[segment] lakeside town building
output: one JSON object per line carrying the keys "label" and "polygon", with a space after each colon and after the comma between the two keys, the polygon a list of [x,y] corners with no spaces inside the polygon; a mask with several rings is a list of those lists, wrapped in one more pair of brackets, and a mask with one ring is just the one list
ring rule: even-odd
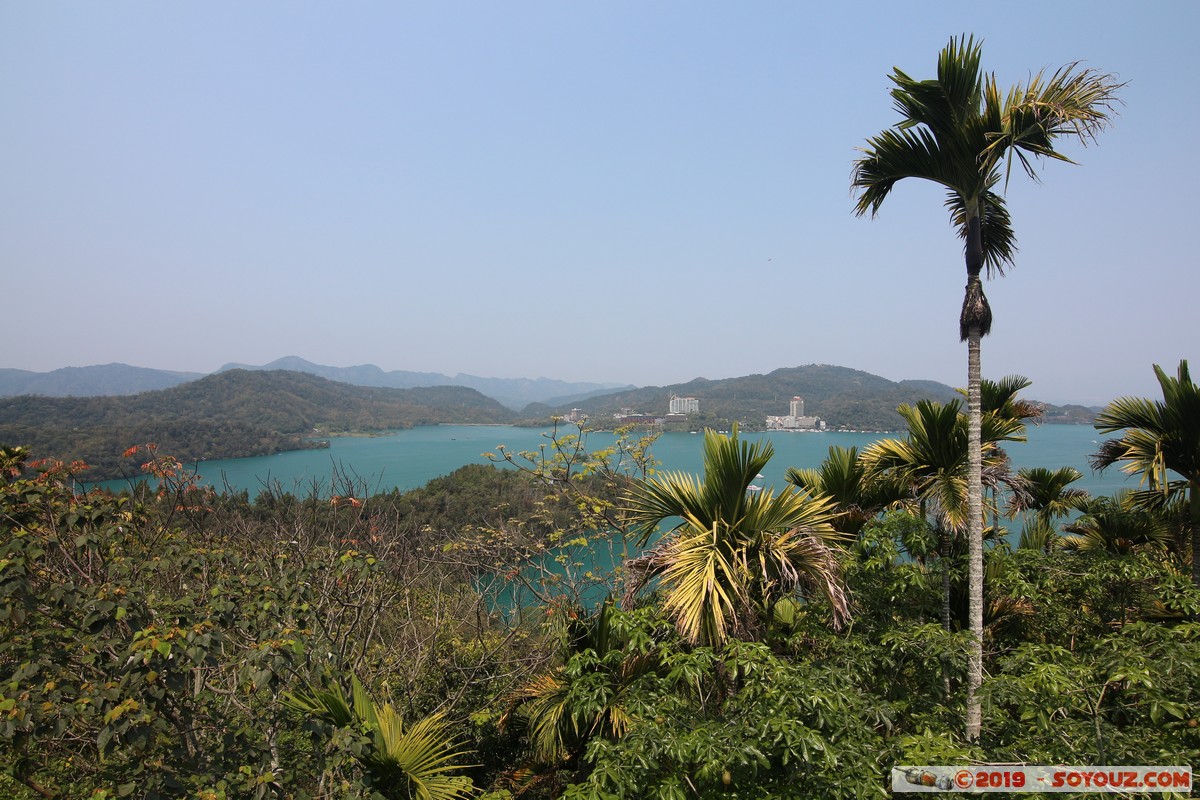
{"label": "lakeside town building", "polygon": [[669,402],[669,414],[686,414],[699,412],[699,401],[694,397],[681,397],[677,395],[672,395]]}
{"label": "lakeside town building", "polygon": [[794,396],[791,400],[789,406],[789,414],[782,416],[767,416],[766,421],[766,427],[770,430],[825,430],[825,422],[816,416],[808,416],[804,414],[804,399],[799,396]]}
{"label": "lakeside town building", "polygon": [[615,421],[621,425],[662,425],[664,422],[664,417],[635,411],[634,409],[626,407],[613,415]]}

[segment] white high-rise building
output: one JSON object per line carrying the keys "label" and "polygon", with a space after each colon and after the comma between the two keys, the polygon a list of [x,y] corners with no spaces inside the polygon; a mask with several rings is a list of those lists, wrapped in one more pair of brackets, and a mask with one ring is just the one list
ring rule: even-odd
{"label": "white high-rise building", "polygon": [[699,403],[697,399],[693,397],[680,397],[676,395],[672,395],[669,402],[669,413],[674,414],[678,414],[699,413]]}
{"label": "white high-rise building", "polygon": [[821,430],[825,429],[825,424],[820,418],[813,416],[804,416],[804,399],[799,396],[795,396],[791,399],[789,409],[790,413],[786,416],[767,416],[766,421],[767,429],[780,430]]}

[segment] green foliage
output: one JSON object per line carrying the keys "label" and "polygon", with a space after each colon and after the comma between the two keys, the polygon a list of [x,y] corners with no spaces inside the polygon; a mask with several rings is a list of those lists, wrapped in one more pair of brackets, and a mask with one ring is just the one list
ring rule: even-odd
{"label": "green foliage", "polygon": [[[983,735],[976,744],[961,738],[970,634],[939,625],[942,560],[928,557],[937,544],[927,520],[896,511],[868,523],[838,558],[851,620],[838,631],[833,606],[820,593],[763,604],[751,635],[710,645],[688,642],[675,628],[664,585],[632,607],[572,605],[573,591],[550,591],[554,602],[509,616],[494,608],[488,582],[553,551],[575,560],[602,525],[614,537],[635,521],[618,497],[632,477],[655,478],[634,438],[595,459],[577,438],[562,438],[508,470],[472,466],[415,492],[371,495],[342,475],[335,497],[298,497],[269,488],[256,498],[197,489],[174,458],[142,453],[161,488],[125,496],[77,492],[71,467],[50,461],[32,470],[24,448],[0,448],[0,765],[0,792],[21,800],[43,797],[407,797],[409,775],[431,769],[443,796],[463,797],[473,783],[487,798],[734,797],[886,797],[892,765],[978,762],[1195,764],[1200,760],[1200,627],[1188,619],[1200,611],[1200,595],[1167,547],[990,550],[987,554]],[[745,494],[713,487],[706,505],[750,520]],[[739,450],[713,474],[744,474],[759,462]],[[481,763],[451,770],[449,757],[469,749]],[[331,676],[354,674],[364,683],[346,691]]]}
{"label": "green foliage", "polygon": [[737,797],[886,796],[882,785],[875,782],[873,764],[883,743],[875,725],[885,726],[847,685],[836,669],[816,667],[779,658],[761,644],[732,641],[718,653],[705,648],[673,655],[670,674],[645,686],[645,702],[637,709],[638,721],[621,741],[596,740],[588,752],[595,765],[587,780],[563,793],[565,798],[631,796],[639,786],[643,797]]}
{"label": "green foliage", "polygon": [[311,659],[310,640],[318,624],[309,584],[318,566],[294,571],[279,557],[250,558],[217,542],[193,543],[178,531],[157,527],[130,500],[103,494],[76,495],[72,490],[69,470],[53,464],[36,476],[6,482],[0,495],[5,533],[0,551],[0,705],[7,711],[0,729],[0,747],[10,775],[30,788],[83,797],[101,789],[117,796],[164,797],[205,790],[236,791],[263,796],[295,775],[299,765],[279,715],[268,704],[290,673]]}
{"label": "green foliage", "polygon": [[648,612],[618,613],[609,599],[590,616],[574,608],[552,616],[561,658],[546,671],[536,675],[506,699],[506,709],[500,726],[521,734],[529,747],[530,760],[512,772],[511,782],[521,789],[557,787],[565,780],[586,775],[590,767],[581,758],[588,743],[597,738],[616,740],[626,735],[632,722],[630,709],[637,700],[634,691],[642,678],[661,669],[660,651],[647,631]]}
{"label": "green foliage", "polygon": [[[340,748],[311,750],[299,726],[277,701],[285,691],[333,669],[352,668],[395,676],[406,690],[406,706],[416,714],[464,702],[478,708],[501,689],[491,682],[521,680],[519,665],[529,659],[518,631],[495,631],[467,575],[438,560],[439,549],[420,546],[387,511],[386,503],[332,504],[326,500],[267,496],[270,510],[195,489],[173,458],[152,458],[162,488],[136,497],[76,493],[70,468],[53,462],[36,474],[24,471],[24,450],[3,450],[0,519],[0,756],[11,778],[36,794],[84,798],[99,790],[115,796],[170,797],[192,794],[267,796],[287,790],[295,797],[355,791],[363,776]],[[471,732],[472,738],[487,739],[487,728]]]}
{"label": "green foliage", "polygon": [[1017,473],[1023,483],[1021,502],[1013,504],[1013,510],[1032,510],[1043,520],[1048,521],[1065,516],[1080,508],[1082,502],[1087,499],[1088,494],[1085,490],[1069,487],[1084,476],[1074,467],[1063,467],[1053,470],[1045,467],[1021,468]]}
{"label": "green foliage", "polygon": [[[959,401],[943,404],[921,400],[914,406],[902,406],[897,410],[907,422],[908,434],[904,440],[883,439],[869,445],[861,454],[867,478],[890,480],[911,487],[912,495],[927,505],[939,528],[957,532],[964,530],[967,524],[968,450],[968,423]],[[1004,441],[1024,441],[1024,428],[1021,422],[990,413],[983,416],[982,436],[986,484],[994,488],[1008,480],[1007,457],[997,445]]]}
{"label": "green foliage", "polygon": [[552,607],[564,604],[571,608],[589,606],[616,592],[622,574],[612,568],[629,554],[632,541],[626,536],[630,513],[622,501],[633,480],[654,474],[656,464],[649,451],[656,436],[640,434],[629,428],[618,428],[612,445],[599,449],[587,448],[588,429],[583,425],[561,426],[558,419],[539,449],[514,453],[501,446],[496,453],[485,454],[494,462],[510,466],[542,494],[531,514],[508,516],[503,523],[481,528],[473,542],[459,545],[491,559],[491,573],[508,582],[503,603],[519,614],[533,601]]}
{"label": "green foliage", "polygon": [[1079,503],[1080,517],[1062,527],[1069,534],[1058,538],[1059,547],[1077,550],[1104,550],[1116,554],[1126,554],[1138,549],[1153,548],[1165,549],[1171,541],[1166,519],[1161,514],[1131,505],[1127,491],[1112,497],[1090,498]]}
{"label": "green foliage", "polygon": [[786,472],[786,480],[798,488],[815,496],[825,495],[833,499],[838,513],[833,523],[837,530],[856,535],[867,522],[885,508],[909,497],[909,486],[904,482],[868,474],[868,468],[856,447],[846,448],[831,446],[827,456],[819,469],[798,469],[791,466]]}
{"label": "green foliage", "polygon": [[1118,555],[1099,550],[1078,552],[998,551],[991,554],[1005,565],[989,588],[990,594],[1021,598],[1031,611],[1018,625],[992,630],[990,678],[983,686],[984,742],[991,760],[998,762],[1148,764],[1193,763],[1200,752],[1200,731],[1196,730],[1200,699],[1196,660],[1200,653],[1200,627],[1183,620],[1198,607],[1200,593],[1159,554]]}
{"label": "green foliage", "polygon": [[[820,614],[801,614],[788,646],[730,640],[722,649],[681,647],[667,639],[657,646],[663,669],[641,676],[633,689],[628,734],[590,741],[586,757],[590,771],[560,795],[571,798],[641,797],[828,797],[887,796],[887,770],[900,763],[1194,763],[1200,752],[1197,727],[1200,645],[1195,624],[1156,618],[1169,602],[1177,610],[1193,608],[1199,597],[1185,577],[1152,560],[1096,554],[992,551],[989,555],[989,604],[1020,601],[1028,612],[1007,623],[994,616],[988,627],[983,739],[971,746],[955,735],[963,706],[969,633],[948,633],[937,624],[938,582],[920,563],[903,558],[897,536],[912,537],[912,517],[892,515],[866,528],[845,571],[857,610],[848,633],[833,634]],[[647,641],[655,642],[653,618],[645,618]]]}

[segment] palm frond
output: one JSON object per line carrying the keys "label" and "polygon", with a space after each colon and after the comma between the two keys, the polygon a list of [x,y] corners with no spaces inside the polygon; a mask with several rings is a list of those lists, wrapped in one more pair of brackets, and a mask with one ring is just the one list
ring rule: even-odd
{"label": "palm frond", "polygon": [[1062,527],[1069,535],[1063,536],[1061,542],[1064,549],[1084,551],[1101,550],[1118,555],[1124,555],[1143,548],[1165,548],[1170,542],[1170,533],[1161,515],[1133,507],[1130,502],[1128,493],[1123,492],[1111,497],[1096,497],[1082,505],[1083,515]]}
{"label": "palm frond", "polygon": [[1030,509],[1036,512],[1039,517],[1047,520],[1064,516],[1075,510],[1079,510],[1081,504],[1089,498],[1088,491],[1077,488],[1070,488],[1070,484],[1082,479],[1083,475],[1079,470],[1068,466],[1053,470],[1044,467],[1026,468],[1019,469],[1018,474],[1025,482],[1025,491],[1013,499],[1020,500],[1011,505],[1010,509],[1014,512]]}
{"label": "palm frond", "polygon": [[356,726],[370,737],[371,747],[355,756],[376,782],[385,785],[401,782],[409,789],[410,795],[422,800],[458,800],[472,795],[475,788],[468,777],[452,774],[463,767],[455,763],[469,752],[456,746],[449,725],[443,715],[435,714],[417,721],[406,729],[402,718],[390,704],[376,706],[356,676],[352,676],[352,700],[348,700],[340,685],[335,683],[332,689],[310,687],[302,692],[285,694],[282,702],[285,706],[338,727]]}
{"label": "palm frond", "polygon": [[1058,69],[1047,78],[1043,70],[1032,77],[1027,84],[1013,86],[1005,100],[1002,125],[989,147],[989,155],[1003,153],[1016,158],[1029,178],[1039,180],[1030,156],[1074,163],[1055,148],[1056,140],[1065,137],[1073,137],[1085,146],[1094,141],[1098,133],[1110,123],[1118,102],[1116,94],[1125,84],[1116,80],[1114,76],[1091,69],[1080,68],[1078,61]]}
{"label": "palm frond", "polygon": [[[862,458],[867,474],[873,477],[886,477],[911,487],[914,494],[923,500],[938,525],[952,531],[960,531],[967,523],[968,445],[967,421],[958,401],[942,404],[923,399],[913,406],[901,405],[897,410],[907,423],[909,435],[903,440],[883,439],[869,445],[863,451]],[[1007,485],[1019,490],[1019,483],[1010,475],[1006,456],[997,444],[1003,441],[1022,441],[1023,426],[1017,421],[990,413],[983,416],[981,437],[983,444],[982,480],[985,486]]]}
{"label": "palm frond", "polygon": [[748,567],[744,551],[730,544],[728,535],[722,532],[718,521],[709,532],[692,528],[685,534],[673,538],[663,550],[658,575],[666,587],[663,608],[682,636],[690,642],[715,645],[723,642],[733,633],[740,632],[745,622],[745,612],[749,607],[747,584]]}
{"label": "palm frond", "polygon": [[876,514],[909,496],[908,486],[888,475],[870,475],[857,447],[831,446],[819,470],[789,467],[785,474],[786,480],[811,497],[827,497],[832,501],[836,516],[833,524],[838,530],[856,535],[864,524]]}
{"label": "palm frond", "polygon": [[1032,519],[1028,519],[1022,529],[1018,542],[1018,548],[1025,550],[1037,550],[1043,552],[1048,552],[1054,549],[1058,544],[1060,536],[1054,525],[1049,519],[1035,515]]}
{"label": "palm frond", "polygon": [[1120,438],[1105,441],[1091,459],[1093,468],[1101,470],[1123,461],[1122,471],[1132,474],[1140,473],[1150,489],[1168,490],[1172,482],[1167,471],[1171,471],[1189,480],[1200,480],[1200,388],[1191,380],[1186,359],[1180,363],[1176,377],[1171,377],[1158,365],[1153,366],[1163,393],[1163,401],[1126,397],[1115,399],[1097,415],[1094,425],[1102,433],[1124,432]]}
{"label": "palm frond", "polygon": [[340,685],[335,684],[331,690],[311,686],[300,692],[283,694],[281,704],[305,715],[325,720],[335,726],[344,727],[354,721],[355,715]]}
{"label": "palm frond", "polygon": [[736,424],[729,438],[710,430],[705,431],[704,454],[704,480],[679,472],[667,472],[649,480],[635,482],[630,494],[628,512],[634,533],[639,537],[639,545],[645,546],[663,520],[675,517],[693,520],[706,529],[716,520],[732,521],[743,516],[748,502],[747,489],[774,454],[773,445],[767,441],[749,442],[739,439]]}
{"label": "palm frond", "polygon": [[554,763],[566,759],[571,746],[567,739],[567,729],[564,724],[569,717],[567,709],[567,683],[561,672],[561,667],[552,672],[535,676],[507,697],[505,710],[498,723],[501,730],[508,730],[518,721],[528,729],[528,738],[534,752],[535,759],[541,763]]}
{"label": "palm frond", "polygon": [[855,163],[851,178],[852,188],[860,192],[854,213],[859,216],[869,213],[874,216],[897,183],[906,178],[921,178],[952,188],[957,175],[948,170],[938,142],[930,131],[922,129],[900,131],[889,129],[869,139],[861,150],[863,154]]}
{"label": "palm frond", "polygon": [[1007,158],[1006,176],[1015,159],[1032,178],[1038,178],[1032,159],[1070,160],[1054,148],[1057,140],[1066,135],[1087,144],[1110,122],[1121,84],[1113,76],[1070,64],[1047,76],[1043,72],[1003,94],[994,77],[981,69],[981,43],[966,35],[954,38],[939,52],[936,79],[916,80],[898,68],[893,69],[891,97],[901,121],[868,140],[854,166],[850,183],[857,194],[855,215],[876,214],[897,183],[906,178],[928,179],[947,188],[947,206],[960,237],[967,238],[972,220],[979,219],[984,264],[989,276],[1012,264],[1017,249],[1014,229],[1002,196],[996,191],[1002,177],[1000,166]]}

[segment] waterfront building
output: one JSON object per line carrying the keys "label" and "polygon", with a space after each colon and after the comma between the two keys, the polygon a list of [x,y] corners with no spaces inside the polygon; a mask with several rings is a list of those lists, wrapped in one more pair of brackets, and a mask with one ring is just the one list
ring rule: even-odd
{"label": "waterfront building", "polygon": [[677,395],[672,395],[669,402],[669,414],[678,414],[699,413],[699,401],[693,397],[681,397]]}
{"label": "waterfront building", "polygon": [[767,428],[773,430],[825,430],[825,424],[819,417],[804,415],[804,399],[799,396],[794,396],[790,402],[788,416],[768,416],[766,420]]}

